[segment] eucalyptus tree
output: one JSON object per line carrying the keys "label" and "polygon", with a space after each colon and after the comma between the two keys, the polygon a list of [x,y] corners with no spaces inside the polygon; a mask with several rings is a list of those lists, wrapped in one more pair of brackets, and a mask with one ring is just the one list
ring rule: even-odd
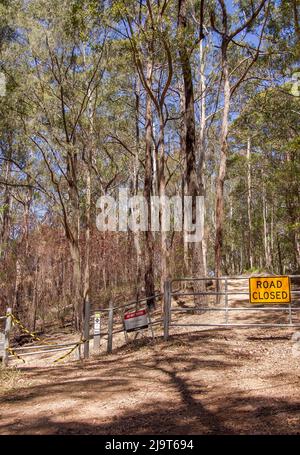
{"label": "eucalyptus tree", "polygon": [[283,266],[290,271],[299,269],[299,158],[298,154],[299,142],[299,98],[293,96],[291,92],[291,83],[286,83],[279,86],[261,91],[248,102],[233,125],[233,133],[239,149],[246,149],[247,140],[251,140],[251,162],[252,170],[251,174],[252,182],[251,187],[254,192],[252,199],[252,215],[256,228],[252,232],[253,238],[252,247],[256,256],[260,257],[260,252],[256,250],[255,245],[262,245],[263,260],[255,260],[269,269],[281,270]]}
{"label": "eucalyptus tree", "polygon": [[[153,139],[155,154],[152,159],[157,173],[157,189],[160,200],[160,214],[161,226],[163,226],[163,219],[165,212],[166,181],[165,172],[166,163],[165,138],[165,129],[168,118],[166,102],[173,75],[172,45],[168,13],[170,9],[170,2],[156,3],[147,1],[136,10],[132,2],[123,2],[117,5],[117,16],[122,22],[125,29],[125,35],[129,41],[131,48],[133,60],[141,83],[147,95],[146,106],[146,156],[145,195],[148,201],[148,210],[150,206],[150,155],[151,151],[150,132]],[[160,261],[161,265],[161,291],[163,292],[164,282],[169,278],[169,262],[170,246],[167,232],[162,228],[160,233],[161,245]],[[145,242],[149,244],[148,254],[147,269],[145,274],[147,293],[153,292],[152,279],[153,275],[150,257],[153,253],[153,241],[147,233]],[[154,112],[159,126],[158,138],[153,137],[152,116]]]}
{"label": "eucalyptus tree", "polygon": [[[236,25],[232,24],[232,17],[228,12],[226,4],[223,0],[218,0],[216,10],[211,9],[211,25],[218,38],[220,45],[220,52],[223,86],[223,108],[220,138],[220,161],[216,183],[216,226],[215,249],[215,274],[217,278],[221,272],[222,250],[224,222],[224,183],[226,175],[226,164],[228,153],[228,133],[230,109],[230,103],[234,94],[246,77],[257,61],[260,55],[265,28],[269,13],[269,6],[270,2],[266,0],[261,0],[256,4],[252,3],[250,9],[241,3],[240,12],[244,12],[245,19],[237,21]],[[255,47],[249,46],[238,42],[239,38],[244,31],[249,31],[262,11],[262,22],[258,34],[258,41]],[[230,61],[230,52],[234,52],[236,47],[241,47],[246,54],[241,57],[237,64],[235,56],[234,61]]]}
{"label": "eucalyptus tree", "polygon": [[[21,82],[24,102],[28,108],[26,112],[21,112],[20,117],[24,124],[24,134],[31,144],[31,149],[38,159],[42,161],[47,172],[43,177],[48,189],[48,195],[58,208],[68,241],[73,264],[73,280],[75,324],[79,329],[82,315],[82,301],[87,298],[88,288],[87,268],[85,274],[85,290],[82,289],[82,268],[80,251],[81,201],[84,194],[82,182],[85,167],[88,171],[86,179],[90,178],[93,155],[93,138],[88,145],[88,134],[93,134],[93,124],[92,119],[96,114],[99,89],[104,69],[104,51],[106,32],[102,26],[97,27],[99,9],[98,2],[92,1],[81,2],[75,1],[54,2],[50,4],[42,0],[33,0],[25,3],[18,21],[18,26],[22,32],[22,39],[19,46],[17,59],[22,63],[22,70],[27,76],[26,81]],[[87,219],[89,210],[91,188],[86,193]],[[88,228],[86,232],[88,242]]]}

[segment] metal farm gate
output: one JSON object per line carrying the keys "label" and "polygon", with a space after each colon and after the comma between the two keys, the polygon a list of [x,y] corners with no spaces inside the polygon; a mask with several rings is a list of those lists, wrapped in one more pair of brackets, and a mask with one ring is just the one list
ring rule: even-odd
{"label": "metal farm gate", "polygon": [[[226,276],[217,278],[212,277],[194,278],[183,278],[173,279],[165,283],[164,296],[164,340],[168,339],[171,329],[177,327],[211,327],[238,328],[255,327],[259,328],[294,327],[300,327],[300,275],[288,275],[290,282],[291,303],[257,304],[250,303],[249,296],[249,279],[256,278],[278,279],[276,275],[265,277],[254,277],[250,276],[244,277],[230,277]],[[189,318],[184,316],[189,314]]]}
{"label": "metal farm gate", "polygon": [[[67,351],[56,362],[72,354],[77,359],[90,357],[90,348],[94,354],[108,353],[127,344],[130,340],[134,341],[139,334],[154,338],[163,336],[166,341],[171,334],[176,334],[189,327],[208,329],[223,328],[291,328],[300,327],[300,275],[292,275],[280,277],[274,275],[266,277],[252,276],[225,277],[181,278],[173,279],[164,283],[164,295],[158,293],[148,298],[142,298],[116,306],[111,300],[108,308],[91,309],[90,303],[86,301],[84,325],[80,340],[67,343],[43,342],[37,344],[14,347],[10,345],[10,334],[12,327],[12,323],[18,324],[27,334],[31,333],[14,316],[8,308],[6,316],[0,317],[0,358],[5,366],[10,358],[52,353],[60,351]],[[258,281],[287,279],[289,283],[289,294],[291,298],[289,302],[259,303],[250,302],[249,295],[249,279]],[[130,335],[125,326],[126,315],[133,313],[142,313],[147,321],[146,328],[141,327]],[[156,299],[156,309],[149,309],[147,302]],[[39,341],[39,338],[32,334],[34,341]]]}

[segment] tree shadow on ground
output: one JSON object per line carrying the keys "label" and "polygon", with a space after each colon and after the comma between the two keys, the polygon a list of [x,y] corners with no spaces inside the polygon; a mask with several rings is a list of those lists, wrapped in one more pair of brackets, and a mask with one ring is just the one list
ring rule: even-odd
{"label": "tree shadow on ground", "polygon": [[[232,352],[232,344],[227,342],[226,331],[218,330],[211,337],[202,332],[179,335],[172,337],[169,343],[159,340],[152,346],[148,340],[140,340],[139,344],[120,348],[113,355],[91,360],[83,365],[56,366],[50,369],[30,368],[26,369],[26,375],[32,384],[2,396],[1,403],[7,407],[3,412],[4,420],[0,426],[0,433],[5,434],[187,434],[266,434],[299,433],[300,414],[300,402],[293,397],[277,399],[267,395],[260,395],[239,390],[228,381],[221,387],[223,375],[229,371],[234,378],[234,373],[244,366],[253,364],[257,361],[245,351],[236,356]],[[131,394],[138,397],[135,401],[119,407],[118,402]],[[97,411],[106,406],[111,410],[102,414]],[[20,412],[25,405],[27,409],[25,419]],[[264,389],[274,386],[271,382],[264,385]],[[90,404],[95,403],[94,415]],[[85,416],[84,412],[85,406],[89,410]],[[293,382],[295,376],[287,379]],[[146,396],[150,388],[151,396]],[[54,403],[58,403],[56,407],[50,407]],[[180,351],[176,348],[185,347]],[[112,401],[114,406],[110,408]]]}
{"label": "tree shadow on ground", "polygon": [[[176,371],[184,371],[185,373],[209,370],[221,371],[238,366],[234,358],[227,362],[217,358],[226,351],[226,343],[223,335],[211,346],[207,343],[202,345],[198,357],[191,354],[187,356],[185,352],[179,353],[175,349],[184,344],[186,338],[191,342],[191,335],[173,337],[171,344],[159,340],[155,346],[156,350],[144,352],[144,348],[154,347],[149,340],[141,340],[138,345],[134,344],[120,348],[111,356],[102,356],[83,365],[65,365],[60,367],[44,368],[23,368],[27,378],[32,384],[12,393],[8,392],[0,398],[0,403],[11,402],[26,403],[35,398],[43,399],[52,396],[58,399],[68,393],[69,397],[84,400],[96,399],[107,393],[128,393],[135,389],[135,381],[141,381],[147,383],[149,378],[149,372],[162,373],[158,385],[169,384]],[[192,336],[194,342],[204,341],[206,337],[201,334],[196,334]],[[164,364],[170,366],[171,370],[164,368]],[[244,359],[249,359],[246,354]],[[139,357],[136,357],[138,351]]]}
{"label": "tree shadow on ground", "polygon": [[141,403],[136,409],[125,412],[120,416],[111,418],[109,422],[91,418],[86,421],[61,419],[59,414],[50,417],[46,416],[37,418],[33,417],[23,421],[16,421],[12,424],[2,426],[1,434],[94,434],[115,435],[154,434],[158,435],[223,434],[299,434],[299,422],[300,402],[294,403],[284,399],[274,401],[261,397],[224,396],[214,411],[210,410],[198,400],[194,400],[184,386],[182,390],[183,401],[181,405],[175,406],[169,401],[153,402],[151,406]]}

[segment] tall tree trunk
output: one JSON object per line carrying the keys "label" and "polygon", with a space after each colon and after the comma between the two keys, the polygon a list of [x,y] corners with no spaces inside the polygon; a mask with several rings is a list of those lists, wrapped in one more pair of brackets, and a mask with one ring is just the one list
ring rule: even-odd
{"label": "tall tree trunk", "polygon": [[21,298],[21,293],[22,275],[21,264],[19,258],[17,258],[16,261],[16,268],[15,283],[14,296],[12,308],[13,313],[18,317],[20,316]]}
{"label": "tall tree trunk", "polygon": [[271,262],[272,270],[276,269],[275,268],[275,264],[274,259],[275,261],[274,248],[274,206],[272,203],[271,210],[271,214],[270,233],[270,248]]}
{"label": "tall tree trunk", "polygon": [[[222,63],[224,86],[224,104],[220,137],[221,149],[219,169],[216,181],[216,226],[215,249],[215,277],[217,278],[221,276],[222,260],[223,231],[224,221],[224,184],[226,173],[226,169],[228,150],[228,145],[227,141],[229,116],[230,100],[230,94],[229,71],[227,57],[227,44],[223,42],[222,45]],[[216,286],[217,293],[220,291],[220,283],[217,279]],[[217,303],[220,303],[220,296],[217,296]]]}
{"label": "tall tree trunk", "polygon": [[282,275],[284,272],[282,260],[282,257],[280,243],[279,235],[277,233],[277,245],[278,257],[278,261],[279,273]]}
{"label": "tall tree trunk", "polygon": [[[195,224],[197,217],[202,215],[196,213],[197,207],[196,200],[197,196],[204,196],[203,178],[202,174],[203,160],[203,150],[199,155],[201,158],[199,165],[198,176],[196,170],[196,146],[194,100],[194,96],[193,81],[188,49],[186,43],[187,19],[187,4],[186,0],[179,0],[178,7],[178,24],[181,44],[179,47],[180,61],[184,86],[185,110],[184,108],[185,131],[185,141],[186,165],[185,176],[188,194],[193,198],[192,208],[193,213],[192,219]],[[195,277],[204,276],[204,267],[202,241],[192,243],[192,272]],[[202,281],[195,283],[195,288],[197,292],[202,292],[205,288]],[[199,303],[198,297],[195,303]]]}
{"label": "tall tree trunk", "polygon": [[265,260],[265,264],[268,270],[272,269],[271,268],[271,262],[270,243],[269,239],[268,218],[268,209],[266,197],[266,190],[264,182],[263,185],[262,191],[263,209],[263,220],[264,240],[264,246]]}
{"label": "tall tree trunk", "polygon": [[80,330],[81,326],[82,304],[81,281],[81,262],[79,246],[78,242],[70,240],[69,242],[70,254],[71,255],[73,268],[72,273],[72,282],[73,296],[72,296],[74,312],[74,326],[76,330]]}
{"label": "tall tree trunk", "polygon": [[85,264],[83,278],[83,306],[82,310],[83,314],[83,319],[85,318],[86,306],[87,303],[90,302],[90,261],[91,239],[91,215],[92,181],[92,170],[94,149],[93,136],[93,112],[91,94],[90,90],[88,88],[88,112],[87,114],[89,122],[89,128],[90,144],[87,144],[87,155],[85,160],[86,188],[86,197],[85,220]]}
{"label": "tall tree trunk", "polygon": [[[84,153],[85,171],[86,197],[85,212],[85,264],[83,274],[83,299],[82,318],[85,318],[86,305],[90,300],[90,261],[91,239],[91,208],[92,186],[92,172],[94,145],[93,137],[94,115],[92,95],[91,89],[87,86],[87,97],[88,101],[87,110],[87,117],[89,124],[88,130],[89,134],[89,141],[86,145],[86,156]],[[85,46],[82,46],[82,52],[84,65],[86,68],[86,51]]]}
{"label": "tall tree trunk", "polygon": [[[187,238],[187,234],[185,229],[182,230],[183,253],[183,257],[184,271],[183,276],[190,276],[190,267],[189,248],[189,244]],[[185,222],[184,217],[184,196],[187,195],[187,187],[185,179],[185,177],[183,174],[182,183],[182,199],[183,227]],[[183,281],[182,285],[185,289],[187,282]]]}
{"label": "tall tree trunk", "polygon": [[252,213],[251,209],[252,203],[252,192],[251,169],[251,163],[250,150],[251,148],[250,137],[248,137],[247,142],[247,201],[248,223],[248,251],[250,268],[252,269],[253,265],[253,261],[252,240]]}
{"label": "tall tree trunk", "polygon": [[81,262],[79,242],[80,234],[80,220],[79,199],[77,183],[77,154],[74,150],[70,150],[68,156],[68,174],[69,188],[68,188],[70,204],[70,209],[71,213],[70,218],[70,225],[67,232],[67,235],[73,267],[72,279],[73,287],[74,325],[76,330],[80,330],[82,321],[83,309],[83,300],[81,278],[82,278],[81,271]]}
{"label": "tall tree trunk", "polygon": [[33,291],[32,305],[31,316],[31,329],[34,333],[36,329],[36,324],[37,312],[39,296],[39,256],[36,261],[36,265],[34,274]]}
{"label": "tall tree trunk", "polygon": [[86,167],[86,196],[85,219],[85,263],[83,279],[83,298],[84,302],[83,307],[83,313],[85,310],[85,305],[90,299],[90,246],[91,242],[90,240],[91,232],[90,234],[91,226],[91,193],[92,189],[91,185],[92,163],[92,151],[93,150],[89,149],[87,158]]}
{"label": "tall tree trunk", "polygon": [[[199,186],[203,188],[203,195],[205,195],[205,184],[204,175],[205,163],[206,143],[205,139],[206,119],[206,89],[205,66],[205,61],[203,45],[203,40],[201,36],[201,30],[200,32],[199,54],[200,60],[200,81],[201,103],[201,109],[200,132],[199,136],[198,159],[198,168],[197,170]],[[206,258],[207,250],[207,245],[205,231],[202,242],[203,258],[203,274],[207,277],[207,262]],[[204,214],[204,227],[205,225],[205,212]],[[204,211],[205,209],[205,203],[204,205]]]}
{"label": "tall tree trunk", "polygon": [[[32,201],[32,189],[27,189],[25,192],[24,208],[23,217],[23,221],[22,232],[23,230],[22,237],[22,241],[25,247],[25,256],[27,257],[28,253],[29,243],[29,225],[30,209]],[[29,179],[28,178],[28,183],[30,183]]]}
{"label": "tall tree trunk", "polygon": [[[154,240],[153,233],[151,230],[151,204],[152,182],[153,169],[152,168],[152,119],[151,98],[148,92],[146,95],[146,114],[145,137],[145,163],[144,186],[144,196],[147,202],[148,212],[148,228],[145,232],[145,248],[146,252],[145,259],[145,296],[149,299],[147,302],[149,307],[152,308],[155,306],[155,299],[151,297],[155,294],[154,267],[153,263],[154,255]],[[147,65],[147,83],[151,88],[152,82],[153,65],[150,61]]]}
{"label": "tall tree trunk", "polygon": [[[180,150],[182,158],[184,165],[184,171],[186,168],[186,133],[185,110],[185,101],[184,90],[183,86],[180,90],[180,109],[182,118],[180,126]],[[183,259],[183,276],[190,276],[189,251],[189,246],[185,229],[182,229],[182,237]],[[184,227],[184,196],[187,195],[187,188],[185,176],[185,171],[182,177],[181,187],[182,205],[182,221]],[[181,284],[184,289],[186,286],[186,282],[184,280]]]}
{"label": "tall tree trunk", "polygon": [[164,119],[160,115],[159,134],[159,139],[158,144],[159,156],[158,183],[160,202],[160,213],[161,231],[160,235],[161,245],[161,268],[160,289],[162,294],[164,291],[164,285],[165,281],[169,279],[169,253],[168,234],[164,228],[164,217],[167,213],[166,208],[166,204],[165,200],[166,192],[165,167],[165,142],[164,123]]}
{"label": "tall tree trunk", "polygon": [[235,250],[236,250],[234,245],[232,228],[233,212],[233,202],[231,194],[229,197],[229,229],[230,249],[230,256],[232,260],[232,264],[230,270],[234,275],[236,269],[235,264]]}
{"label": "tall tree trunk", "polygon": [[[138,186],[139,172],[139,159],[140,137],[139,119],[140,103],[140,81],[138,77],[137,79],[135,93],[135,116],[136,136],[136,140],[135,155],[133,159],[133,180],[132,184],[133,188],[133,195],[138,195],[139,185]],[[142,251],[141,246],[140,231],[133,232],[134,238],[134,243],[136,255],[136,274],[135,278],[136,298],[138,301],[140,294],[141,281],[142,273]]]}
{"label": "tall tree trunk", "polygon": [[[6,184],[4,192],[3,204],[2,219],[2,223],[0,235],[1,235],[0,240],[0,258],[5,258],[6,253],[7,249],[10,232],[11,224],[11,215],[12,199],[10,189]],[[5,182],[9,182],[11,171],[11,160],[7,160],[5,168]]]}

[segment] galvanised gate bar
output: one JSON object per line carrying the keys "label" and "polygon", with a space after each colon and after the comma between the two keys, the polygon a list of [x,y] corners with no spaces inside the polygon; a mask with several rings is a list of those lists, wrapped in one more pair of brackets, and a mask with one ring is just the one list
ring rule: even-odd
{"label": "galvanised gate bar", "polygon": [[[293,312],[300,312],[300,275],[285,275],[289,277],[291,285],[291,303],[285,304],[274,304],[275,306],[268,304],[254,304],[249,302],[249,279],[255,276],[247,276],[243,277],[239,276],[233,277],[226,276],[217,278],[213,277],[193,278],[178,278],[165,282],[164,295],[164,338],[168,339],[170,327],[225,327],[229,328],[262,327],[300,327],[300,321],[293,321]],[[266,322],[258,320],[254,322],[235,322],[229,321],[230,313],[240,314],[244,312],[256,312],[254,311],[264,312],[271,314],[279,311],[288,316],[286,322]],[[223,321],[201,322],[201,320],[196,322],[181,322],[173,318],[174,313],[183,313],[202,314],[207,312],[217,312],[223,314]],[[216,301],[222,300],[222,304],[216,303],[213,305],[205,304],[195,305],[188,307],[173,308],[173,301],[179,298],[193,297],[204,297],[204,301],[210,296],[215,297]],[[233,296],[244,296],[243,302],[247,304],[244,306],[233,306],[231,301]],[[235,290],[233,284],[235,283],[239,289],[242,287],[242,281],[247,281],[248,290]],[[208,283],[212,284],[212,289],[196,291],[197,285],[206,289]],[[194,290],[182,290],[182,287],[192,283]],[[278,276],[272,275],[265,278],[278,278]],[[177,289],[174,288],[177,283]],[[236,303],[238,299],[233,300]]]}

